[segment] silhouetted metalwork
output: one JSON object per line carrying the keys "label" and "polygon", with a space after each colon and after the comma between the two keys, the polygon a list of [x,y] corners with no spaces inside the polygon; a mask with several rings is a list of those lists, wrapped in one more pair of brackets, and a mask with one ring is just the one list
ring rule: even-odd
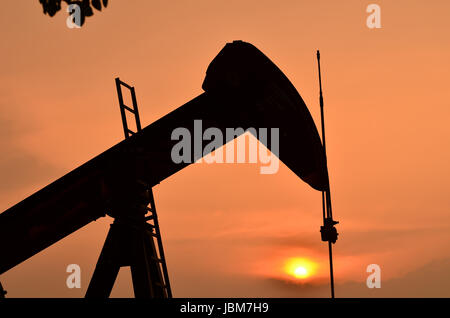
{"label": "silhouetted metalwork", "polygon": [[[136,96],[135,92],[135,88],[123,82],[118,78],[115,79],[119,102],[121,116],[124,132],[125,139],[141,131],[141,126]],[[122,86],[123,86],[130,90],[132,101],[133,106],[131,107],[124,104],[122,92]],[[134,115],[137,132],[130,129],[128,124],[127,119],[126,113],[127,111]]]}
{"label": "silhouetted metalwork", "polygon": [[[329,255],[330,273],[330,277],[331,297],[335,298],[334,285],[333,261],[332,252],[332,244],[336,243],[338,235],[335,225],[339,223],[338,221],[334,221],[332,215],[332,208],[331,201],[330,188],[329,183],[325,190],[322,191],[323,224],[320,228],[321,236],[322,241],[328,242]],[[320,53],[317,49],[317,57],[318,67],[319,81],[320,93],[319,100],[321,113],[321,117],[322,139],[324,156],[325,160],[325,165],[327,160],[326,149],[325,127],[324,116],[324,108],[322,86],[321,76],[320,61]],[[327,177],[328,183],[329,181]]]}
{"label": "silhouetted metalwork", "polygon": [[[0,215],[0,274],[8,270],[75,231],[106,214],[113,217],[138,216],[138,212],[129,212],[130,202],[141,202],[136,198],[141,183],[148,190],[191,163],[175,163],[171,157],[171,150],[178,140],[171,140],[172,130],[184,126],[194,137],[194,120],[201,119],[204,130],[213,126],[224,132],[227,127],[258,128],[280,128],[279,140],[280,160],[298,176],[316,190],[326,191],[329,184],[325,156],[319,134],[312,118],[303,100],[295,88],[281,71],[261,52],[252,45],[241,41],[235,41],[226,45],[209,65],[202,87],[205,92],[183,105],[69,173],[7,210]],[[118,221],[110,231],[123,231]],[[139,249],[149,248],[147,244],[141,241]],[[225,137],[224,144],[238,136]],[[193,142],[191,154],[195,154]],[[266,146],[271,147],[266,140]],[[148,202],[143,200],[142,205]]]}
{"label": "silhouetted metalwork", "polygon": [[[168,298],[172,297],[167,268],[152,188],[143,181],[138,179],[131,184],[127,184],[119,190],[118,196],[125,197],[127,201],[120,200],[114,204],[114,214],[115,219],[110,229],[92,278],[86,293],[86,298],[105,298],[109,297],[120,267],[130,266],[132,277],[135,298]],[[141,126],[135,91],[136,90],[116,77],[116,85],[125,137],[127,139],[141,131]],[[133,106],[131,107],[123,104],[122,85],[130,90]],[[129,128],[125,111],[134,114],[137,131],[133,131]]]}
{"label": "silhouetted metalwork", "polygon": [[7,293],[3,288],[3,287],[0,281],[0,298],[5,298],[5,296]]}

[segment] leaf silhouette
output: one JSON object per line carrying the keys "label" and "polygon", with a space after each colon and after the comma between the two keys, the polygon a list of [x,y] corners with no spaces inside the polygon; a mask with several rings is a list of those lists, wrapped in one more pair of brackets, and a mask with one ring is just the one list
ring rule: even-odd
{"label": "leaf silhouette", "polygon": [[102,7],[101,5],[101,1],[99,0],[92,0],[92,6],[99,11],[101,11]]}
{"label": "leaf silhouette", "polygon": [[94,12],[93,8],[99,11],[103,10],[102,9],[102,4],[106,8],[108,4],[108,0],[38,0],[42,6],[44,14],[48,14],[51,18],[52,17],[61,10],[61,2],[64,1],[68,5],[75,4],[79,6],[81,15],[80,19],[81,27],[84,23],[86,17],[94,16]]}

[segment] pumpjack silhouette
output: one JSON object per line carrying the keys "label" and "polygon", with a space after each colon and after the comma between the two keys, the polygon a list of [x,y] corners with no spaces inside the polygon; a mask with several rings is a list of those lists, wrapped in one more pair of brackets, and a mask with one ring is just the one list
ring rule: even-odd
{"label": "pumpjack silhouette", "polygon": [[[121,266],[130,266],[135,298],[168,298],[172,295],[152,188],[167,178],[189,165],[189,163],[175,163],[171,157],[171,150],[177,141],[171,140],[171,132],[178,127],[185,127],[194,135],[194,120],[201,119],[203,128],[215,127],[223,131],[228,127],[241,127],[245,129],[252,127],[279,128],[279,158],[290,170],[316,190],[326,193],[329,189],[326,155],[317,129],[305,103],[293,85],[274,63],[253,45],[242,41],[235,41],[226,45],[209,65],[202,87],[205,92],[142,129],[134,88],[117,78],[116,82],[125,136],[124,140],[0,214],[0,275],[67,236],[99,218],[108,215],[114,218],[85,297],[96,298],[109,298],[117,274]],[[122,93],[123,86],[130,90],[133,105],[124,105]],[[125,112],[130,112],[136,119],[136,131],[131,131]],[[328,225],[324,224],[322,239],[335,241]],[[267,139],[261,141],[270,149]],[[224,144],[235,138],[227,139]]]}

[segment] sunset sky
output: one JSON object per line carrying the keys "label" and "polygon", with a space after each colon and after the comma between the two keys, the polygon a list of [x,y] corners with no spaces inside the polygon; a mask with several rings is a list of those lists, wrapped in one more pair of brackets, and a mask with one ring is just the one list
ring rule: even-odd
{"label": "sunset sky", "polygon": [[[384,1],[212,0],[136,1],[110,0],[107,8],[88,17],[82,29],[68,29],[66,5],[52,18],[44,14],[38,0],[4,2],[0,14],[1,44],[0,95],[0,213],[13,205],[122,140],[123,134],[114,80],[117,76],[135,87],[143,126],[147,125],[202,93],[201,87],[207,66],[228,41],[241,40],[252,43],[271,59],[288,77],[304,99],[317,125],[320,121],[315,51],[321,51],[327,134],[327,148],[334,216],[338,221],[339,240],[334,247],[336,297],[450,297],[450,195],[449,191],[450,97],[450,2],[445,0],[426,1],[410,0]],[[173,293],[175,297],[329,297],[327,244],[320,241],[321,194],[302,181],[283,164],[274,175],[261,175],[256,164],[199,164],[190,166],[156,186],[154,190]],[[96,221],[0,276],[0,280],[10,297],[83,297],[112,219],[108,217]],[[111,296],[129,297],[133,296],[130,271],[123,268]],[[305,259],[312,268],[309,277],[296,277],[285,268],[292,259]],[[373,2],[381,6],[381,29],[368,29],[366,7]],[[67,289],[68,264],[79,264],[82,272],[81,289]],[[367,289],[368,264],[378,264],[381,268],[381,289]]]}

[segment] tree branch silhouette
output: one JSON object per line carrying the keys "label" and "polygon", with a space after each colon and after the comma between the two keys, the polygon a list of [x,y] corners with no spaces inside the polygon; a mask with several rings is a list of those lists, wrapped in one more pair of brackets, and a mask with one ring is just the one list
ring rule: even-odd
{"label": "tree branch silhouette", "polygon": [[81,27],[84,23],[86,17],[91,17],[94,13],[93,7],[100,12],[102,10],[102,6],[106,8],[108,4],[108,0],[39,0],[43,8],[43,13],[47,14],[52,18],[57,12],[61,10],[61,2],[64,1],[68,5],[75,4],[79,6],[81,15],[80,18]]}

